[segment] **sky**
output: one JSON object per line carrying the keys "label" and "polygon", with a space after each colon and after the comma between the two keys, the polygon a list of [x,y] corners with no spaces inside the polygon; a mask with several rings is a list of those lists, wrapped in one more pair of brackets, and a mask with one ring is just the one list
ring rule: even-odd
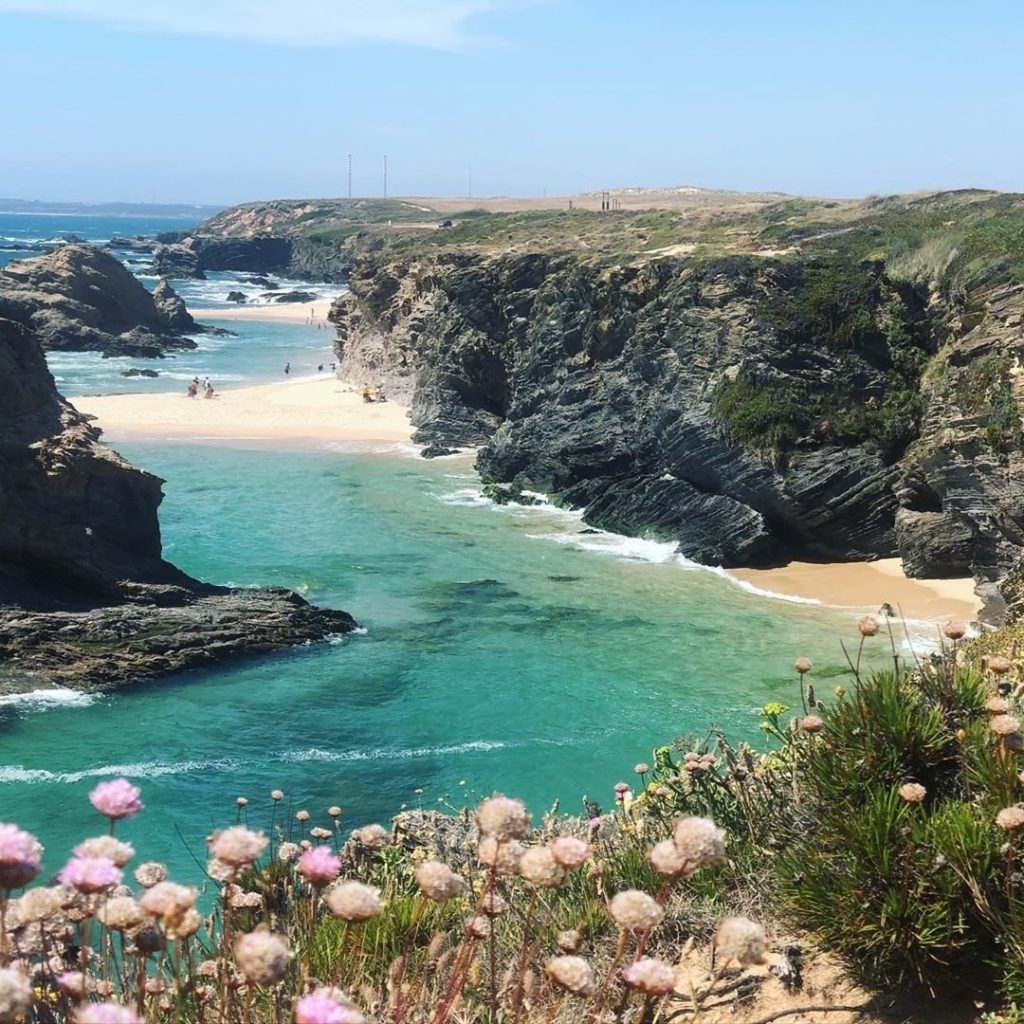
{"label": "sky", "polygon": [[1024,5],[1017,0],[834,0],[32,0],[0,0],[0,62],[4,100],[0,150],[0,196],[47,200],[228,203],[257,199],[346,195],[348,154],[352,154],[354,195],[381,195],[383,157],[387,154],[389,195],[563,195],[606,187],[687,185],[830,196],[853,196],[937,188],[982,187],[1024,191],[1024,60]]}

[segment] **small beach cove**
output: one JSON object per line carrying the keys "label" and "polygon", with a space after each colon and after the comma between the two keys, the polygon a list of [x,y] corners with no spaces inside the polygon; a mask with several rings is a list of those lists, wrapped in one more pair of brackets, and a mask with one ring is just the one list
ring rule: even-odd
{"label": "small beach cove", "polygon": [[[574,812],[583,793],[609,804],[611,787],[629,766],[678,734],[703,734],[716,723],[758,744],[758,708],[768,700],[799,704],[791,662],[809,655],[819,687],[843,676],[840,640],[855,634],[857,615],[893,598],[890,589],[859,596],[845,609],[843,586],[832,586],[830,601],[764,595],[733,576],[681,560],[671,544],[588,530],[577,513],[549,506],[496,505],[484,495],[469,454],[435,460],[416,458],[405,409],[395,403],[363,404],[359,390],[329,375],[307,379],[321,358],[324,332],[294,320],[270,326],[284,333],[302,373],[285,380],[276,355],[285,336],[252,334],[228,341],[237,364],[245,342],[273,382],[220,390],[217,400],[187,399],[178,380],[149,380],[155,392],[74,399],[105,431],[105,439],[135,464],[165,479],[161,523],[166,557],[203,580],[240,586],[281,584],[316,602],[352,612],[366,632],[348,638],[102,695],[19,694],[0,703],[5,752],[0,769],[11,816],[52,836],[55,863],[65,852],[59,844],[88,828],[85,793],[101,777],[120,773],[142,783],[153,810],[144,826],[169,844],[153,852],[190,878],[197,869],[175,834],[202,835],[240,794],[254,798],[278,786],[311,811],[335,803],[360,809],[347,825],[386,818],[402,805],[451,807],[495,787],[515,790],[539,813],[556,800]],[[914,622],[910,632],[924,644],[935,635],[933,622]],[[785,595],[783,584],[767,575],[752,586]],[[880,638],[867,656],[887,661],[888,638]],[[860,566],[836,566],[835,581]]]}

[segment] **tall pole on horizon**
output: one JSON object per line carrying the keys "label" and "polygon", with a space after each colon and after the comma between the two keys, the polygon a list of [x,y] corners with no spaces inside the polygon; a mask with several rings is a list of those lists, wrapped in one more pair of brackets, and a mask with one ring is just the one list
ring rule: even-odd
{"label": "tall pole on horizon", "polygon": [[467,168],[467,198],[472,198],[472,167],[470,163]]}
{"label": "tall pole on horizon", "polygon": [[387,199],[387,175],[388,171],[387,164],[387,157],[386,153],[383,157],[383,198]]}
{"label": "tall pole on horizon", "polygon": [[348,198],[352,199],[352,155],[350,152],[347,159],[348,183]]}

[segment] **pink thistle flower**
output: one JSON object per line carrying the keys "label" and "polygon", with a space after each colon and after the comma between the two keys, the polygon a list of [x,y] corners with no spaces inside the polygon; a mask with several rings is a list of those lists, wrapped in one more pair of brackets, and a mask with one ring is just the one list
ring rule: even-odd
{"label": "pink thistle flower", "polygon": [[298,872],[307,882],[316,887],[323,887],[334,881],[340,873],[341,867],[341,860],[326,846],[319,846],[307,851],[301,855],[298,861]]}
{"label": "pink thistle flower", "polygon": [[22,887],[35,878],[40,872],[43,848],[34,836],[12,824],[0,823],[0,888],[7,890]]}
{"label": "pink thistle flower", "polygon": [[335,989],[319,988],[312,993],[299,1000],[295,1013],[295,1024],[364,1024],[365,1018],[349,1000],[339,996]]}
{"label": "pink thistle flower", "polygon": [[76,1024],[143,1024],[137,1015],[131,1010],[118,1004],[109,1003],[100,1003],[86,1004],[78,1008],[73,1019]]}
{"label": "pink thistle flower", "polygon": [[144,809],[139,788],[131,784],[127,779],[121,778],[98,784],[89,795],[90,801],[96,810],[113,820],[131,817]]}
{"label": "pink thistle flower", "polygon": [[80,892],[87,894],[103,892],[120,883],[123,877],[121,870],[108,857],[87,857],[73,856],[59,874],[59,880],[64,884],[72,886]]}

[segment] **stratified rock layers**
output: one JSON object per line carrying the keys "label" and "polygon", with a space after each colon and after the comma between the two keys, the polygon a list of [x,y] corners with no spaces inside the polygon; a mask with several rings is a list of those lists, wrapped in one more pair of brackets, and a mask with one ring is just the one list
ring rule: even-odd
{"label": "stratified rock layers", "polygon": [[[516,253],[441,252],[427,256],[360,255],[351,269],[350,290],[332,309],[342,372],[352,379],[380,380],[394,396],[410,402],[418,440],[436,447],[479,445],[478,466],[485,478],[536,489],[586,510],[586,521],[610,529],[679,540],[680,552],[702,562],[729,566],[774,564],[793,558],[860,560],[900,554],[912,575],[995,577],[1008,568],[1024,542],[1024,504],[1017,367],[1024,345],[1019,330],[1024,304],[1020,289],[992,284],[965,300],[949,301],[934,289],[891,279],[884,264],[738,256],[707,260]],[[1006,411],[994,430],[995,408]]]}

